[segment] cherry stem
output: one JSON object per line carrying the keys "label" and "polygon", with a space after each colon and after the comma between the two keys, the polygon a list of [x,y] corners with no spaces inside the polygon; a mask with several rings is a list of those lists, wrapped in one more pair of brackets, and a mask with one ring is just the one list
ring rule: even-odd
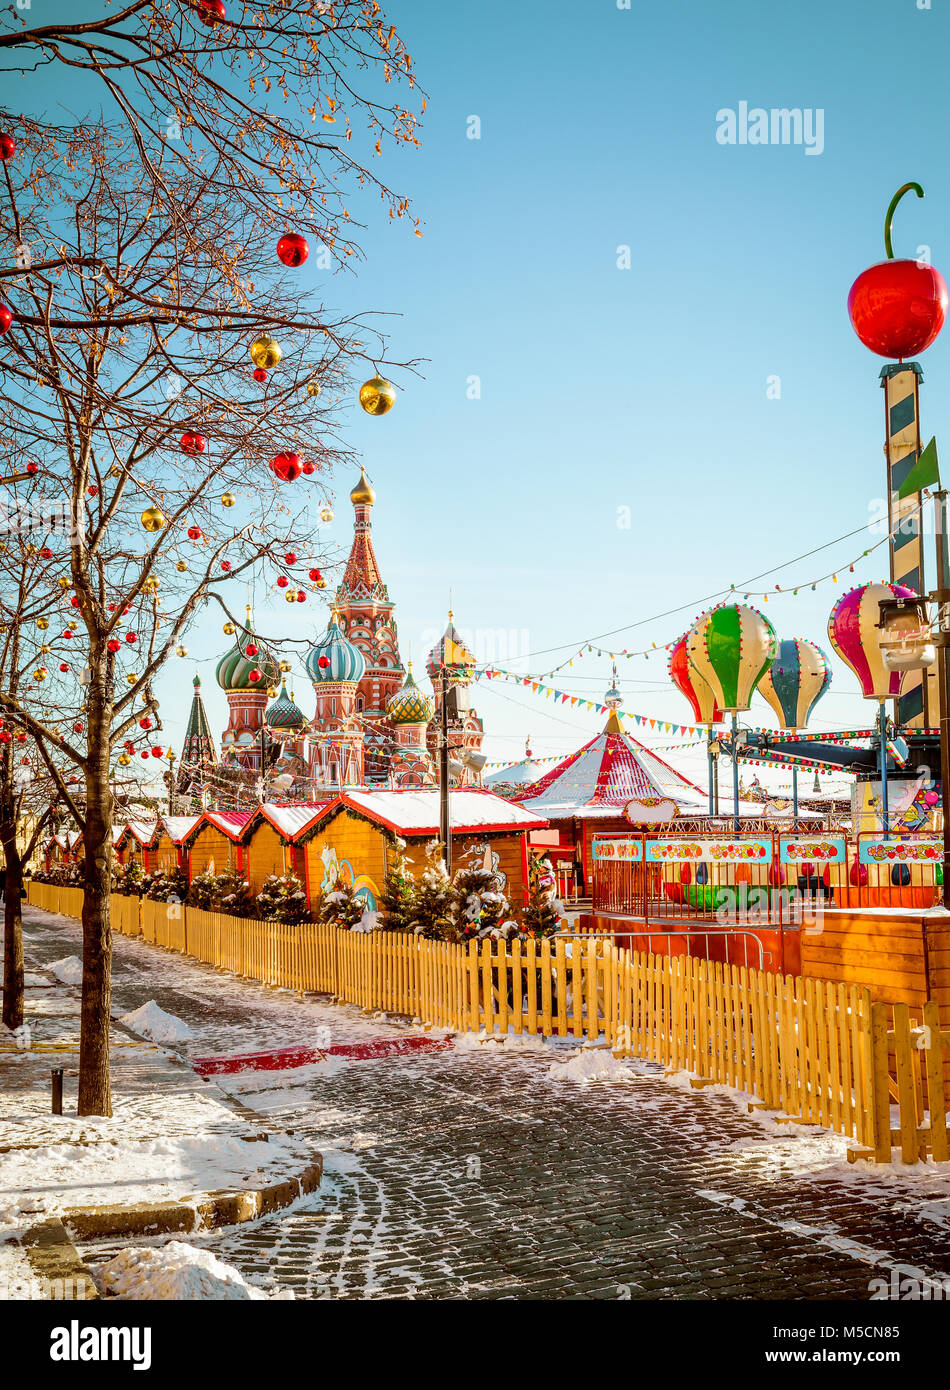
{"label": "cherry stem", "polygon": [[913,190],[920,199],[924,197],[924,191],[919,183],[909,182],[902,186],[895,194],[890,203],[885,216],[884,237],[887,259],[894,259],[891,236],[891,225],[895,211],[900,200],[908,192]]}

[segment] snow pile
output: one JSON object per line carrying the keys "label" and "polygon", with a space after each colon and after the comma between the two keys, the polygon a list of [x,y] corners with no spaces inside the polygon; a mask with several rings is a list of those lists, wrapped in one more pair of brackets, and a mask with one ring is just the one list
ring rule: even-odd
{"label": "snow pile", "polygon": [[489,1034],[483,1028],[479,1033],[465,1032],[457,1034],[454,1040],[454,1048],[461,1051],[478,1051],[482,1050],[493,1051],[492,1044],[515,1050],[545,1050],[546,1044],[543,1037],[526,1033],[518,1034],[510,1027],[506,1035],[495,1033]]}
{"label": "snow pile", "polygon": [[[160,1248],[131,1247],[122,1251],[98,1270],[97,1278],[102,1293],[128,1300],[169,1300],[186,1301],[209,1300],[265,1300],[270,1295],[247,1283],[238,1270],[228,1265],[209,1252],[180,1241],[172,1241]],[[287,1288],[274,1296],[279,1299],[293,1299],[293,1292]]]}
{"label": "snow pile", "polygon": [[629,1082],[634,1080],[634,1073],[607,1049],[587,1048],[576,1053],[566,1062],[554,1062],[547,1072],[550,1079],[567,1080],[583,1083],[594,1081],[618,1081]]}
{"label": "snow pile", "polygon": [[74,985],[82,984],[82,960],[76,956],[70,956],[53,963],[48,967],[58,980],[64,983]]}
{"label": "snow pile", "polygon": [[119,1021],[134,1032],[155,1042],[164,1042],[168,1043],[185,1041],[193,1037],[192,1029],[182,1020],[164,1011],[155,1001],[151,1000],[137,1009],[121,1017]]}

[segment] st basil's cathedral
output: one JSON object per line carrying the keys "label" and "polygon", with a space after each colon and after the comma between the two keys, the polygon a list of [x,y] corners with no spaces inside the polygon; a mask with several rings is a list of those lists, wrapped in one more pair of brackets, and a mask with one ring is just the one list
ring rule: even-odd
{"label": "st basil's cathedral", "polygon": [[351,494],[355,534],[327,627],[305,659],[317,706],[309,719],[286,688],[290,662],[279,660],[253,632],[250,608],[233,647],[216,665],[216,678],[228,701],[229,721],[216,750],[197,678],[179,769],[178,792],[200,796],[204,803],[250,799],[262,773],[267,797],[312,800],[352,785],[399,788],[436,786],[443,686],[448,693],[447,723],[452,786],[479,783],[484,725],[468,701],[477,661],[454,627],[451,612],[446,630],[427,657],[426,668],[434,693],[428,695],[402,663],[393,604],[379,569],[372,538],[372,512],[377,497],[363,470]]}

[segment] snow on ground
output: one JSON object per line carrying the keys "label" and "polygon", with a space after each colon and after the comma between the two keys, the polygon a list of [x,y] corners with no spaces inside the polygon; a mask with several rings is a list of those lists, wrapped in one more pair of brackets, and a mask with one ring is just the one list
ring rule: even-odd
{"label": "snow on ground", "polygon": [[76,956],[69,956],[52,963],[48,968],[63,983],[77,985],[82,983],[82,960]]}
{"label": "snow on ground", "polygon": [[[208,1300],[264,1300],[270,1296],[247,1282],[238,1270],[220,1260],[211,1252],[177,1240],[158,1247],[129,1247],[96,1270],[97,1284],[104,1295],[129,1300],[168,1300],[185,1301]],[[286,1289],[270,1297],[283,1300],[293,1300],[293,1291]]]}
{"label": "snow on ground", "polygon": [[217,1190],[255,1188],[300,1172],[314,1156],[288,1137],[275,1136],[268,1140],[246,1140],[233,1133],[162,1137],[139,1141],[118,1139],[86,1144],[59,1143],[14,1149],[0,1154],[0,1204],[6,1197],[29,1205],[31,1212],[58,1213],[72,1208],[103,1204],[176,1201]]}
{"label": "snow on ground", "polygon": [[120,1022],[134,1032],[159,1043],[170,1043],[186,1041],[194,1036],[193,1031],[184,1021],[165,1011],[153,999],[133,1011],[121,1016]]}
{"label": "snow on ground", "polygon": [[[47,1295],[40,1282],[34,1275],[25,1253],[17,1244],[5,1243],[0,1238],[0,1301],[42,1299]],[[0,1221],[4,1217],[0,1210]]]}
{"label": "snow on ground", "polygon": [[586,1083],[594,1081],[612,1081],[631,1082],[636,1079],[636,1074],[606,1048],[587,1048],[578,1051],[566,1061],[554,1061],[546,1074],[550,1079]]}

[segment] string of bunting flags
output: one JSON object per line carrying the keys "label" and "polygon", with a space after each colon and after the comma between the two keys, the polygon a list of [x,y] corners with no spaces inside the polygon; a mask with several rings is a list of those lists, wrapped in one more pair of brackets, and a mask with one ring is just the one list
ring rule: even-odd
{"label": "string of bunting flags", "polygon": [[[554,697],[555,702],[575,708],[604,713],[609,707],[604,703],[581,696],[575,696],[544,684],[532,677],[526,677],[495,667],[477,669],[476,676],[488,679],[502,679],[513,682],[547,697]],[[634,721],[637,725],[646,726],[664,733],[684,735],[688,737],[706,737],[701,728],[617,709],[618,716]]]}

